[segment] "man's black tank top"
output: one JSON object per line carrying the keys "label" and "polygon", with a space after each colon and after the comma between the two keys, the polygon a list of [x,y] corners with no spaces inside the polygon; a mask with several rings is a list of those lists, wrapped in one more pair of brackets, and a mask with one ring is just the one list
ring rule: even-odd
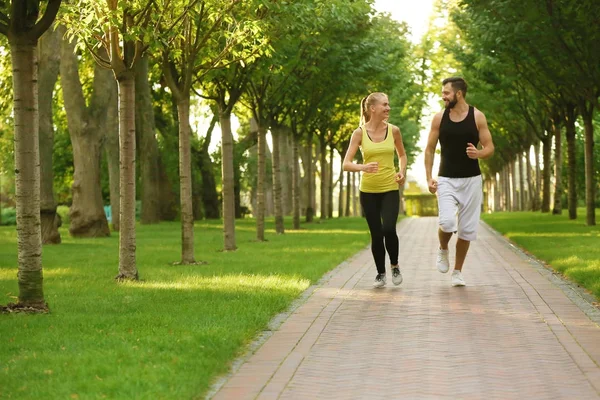
{"label": "man's black tank top", "polygon": [[449,114],[450,110],[446,108],[441,121],[439,131],[439,140],[441,148],[441,161],[438,176],[453,178],[461,178],[477,176],[481,174],[478,161],[469,158],[466,153],[467,144],[470,143],[477,147],[479,140],[479,134],[475,119],[473,106],[469,106],[467,117],[458,123],[451,120]]}

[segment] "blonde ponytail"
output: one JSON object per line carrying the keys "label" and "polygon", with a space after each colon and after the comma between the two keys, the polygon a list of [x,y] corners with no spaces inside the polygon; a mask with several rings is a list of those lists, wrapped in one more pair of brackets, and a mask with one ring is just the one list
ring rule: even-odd
{"label": "blonde ponytail", "polygon": [[370,117],[369,113],[367,111],[367,100],[368,96],[366,96],[361,100],[361,104],[360,121],[359,126],[363,126],[365,124],[369,121]]}

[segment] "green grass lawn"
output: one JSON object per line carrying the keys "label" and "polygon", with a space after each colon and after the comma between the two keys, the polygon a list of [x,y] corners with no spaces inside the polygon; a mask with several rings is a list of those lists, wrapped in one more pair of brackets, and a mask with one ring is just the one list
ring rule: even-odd
{"label": "green grass lawn", "polygon": [[[565,276],[583,286],[595,295],[596,299],[600,300],[600,226],[589,227],[585,225],[585,209],[578,209],[578,219],[569,221],[566,210],[562,215],[543,214],[539,212],[503,212],[483,215],[483,219],[491,226],[509,239]],[[596,214],[598,219],[600,213],[597,209]]]}
{"label": "green grass lawn", "polygon": [[[278,312],[283,311],[307,288],[324,274],[368,244],[369,238],[366,222],[361,218],[345,218],[304,225],[301,231],[286,231],[285,235],[275,235],[273,220],[267,222],[266,242],[255,242],[255,222],[249,219],[237,221],[236,234],[238,248],[237,252],[222,252],[222,225],[218,222],[202,222],[195,225],[196,260],[208,261],[208,265],[174,266],[170,264],[180,260],[180,226],[176,223],[163,223],[153,226],[137,226],[137,264],[142,282],[117,284],[113,279],[118,273],[118,235],[100,239],[73,239],[62,229],[63,244],[43,247],[45,297],[52,311],[45,315],[0,315],[0,399],[187,399],[204,397],[217,375],[227,372],[233,359],[243,353],[245,348]],[[16,302],[17,288],[16,232],[14,227],[0,227],[0,304]]]}

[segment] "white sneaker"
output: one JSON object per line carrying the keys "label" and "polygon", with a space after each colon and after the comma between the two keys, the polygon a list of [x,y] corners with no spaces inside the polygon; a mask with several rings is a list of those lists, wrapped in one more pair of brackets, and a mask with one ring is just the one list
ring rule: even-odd
{"label": "white sneaker", "polygon": [[466,284],[462,276],[462,275],[461,271],[457,270],[454,270],[452,273],[451,282],[452,286],[465,286]]}
{"label": "white sneaker", "polygon": [[379,288],[385,286],[386,282],[386,275],[384,274],[380,274],[378,273],[373,284],[373,285],[375,288]]}
{"label": "white sneaker", "polygon": [[437,260],[436,265],[439,272],[443,273],[447,273],[449,269],[449,251],[448,249],[444,250],[440,248],[438,250]]}
{"label": "white sneaker", "polygon": [[392,268],[392,281],[395,286],[402,284],[403,278],[400,270],[399,267],[394,267],[396,268]]}

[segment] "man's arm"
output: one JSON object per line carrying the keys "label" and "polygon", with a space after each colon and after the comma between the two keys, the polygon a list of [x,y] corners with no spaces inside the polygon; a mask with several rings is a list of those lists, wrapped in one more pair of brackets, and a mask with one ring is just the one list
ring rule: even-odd
{"label": "man's arm", "polygon": [[429,134],[425,151],[425,163],[426,177],[428,184],[432,179],[432,172],[435,150],[438,142],[439,136],[439,129],[443,112],[439,112],[433,118]]}
{"label": "man's arm", "polygon": [[491,134],[489,130],[486,118],[484,114],[480,111],[476,109],[475,112],[475,118],[479,133],[479,141],[481,144],[482,148],[478,149],[474,146],[469,146],[467,149],[467,155],[472,159],[485,159],[491,157],[494,153],[495,150]]}

